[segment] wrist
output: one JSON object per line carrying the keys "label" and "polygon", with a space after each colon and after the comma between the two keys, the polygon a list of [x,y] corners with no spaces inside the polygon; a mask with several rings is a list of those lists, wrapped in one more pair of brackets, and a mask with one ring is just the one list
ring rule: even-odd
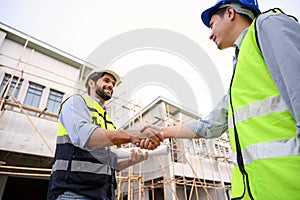
{"label": "wrist", "polygon": [[125,133],[129,136],[129,141],[127,142],[131,142],[133,144],[139,143],[140,141],[137,136],[138,134],[139,136],[139,131],[133,130],[129,131]]}
{"label": "wrist", "polygon": [[168,136],[168,127],[162,127],[160,130],[160,134],[162,135],[163,139],[170,138],[172,137]]}
{"label": "wrist", "polygon": [[134,161],[129,158],[128,160],[128,164],[129,166],[139,163],[135,161]]}
{"label": "wrist", "polygon": [[114,136],[121,138],[122,138],[123,141],[122,144],[127,143],[131,143],[133,141],[134,137],[131,132],[132,131],[121,130],[119,130],[117,131],[121,133]]}

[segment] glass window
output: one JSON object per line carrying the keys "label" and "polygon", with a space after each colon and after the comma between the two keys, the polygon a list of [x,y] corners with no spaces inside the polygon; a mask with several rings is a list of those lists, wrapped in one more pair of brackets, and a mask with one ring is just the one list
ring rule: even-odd
{"label": "glass window", "polygon": [[[35,107],[39,107],[40,102],[44,87],[35,83],[30,82],[29,85],[26,96],[24,102],[24,104],[29,105]],[[36,115],[36,112],[32,111],[27,111],[29,114]]]}
{"label": "glass window", "polygon": [[[60,106],[62,102],[63,96],[64,94],[61,92],[50,89],[50,91],[47,104],[47,111],[58,114]],[[50,119],[57,120],[56,118],[48,116],[45,116],[45,118]]]}
{"label": "glass window", "polygon": [[203,156],[206,157],[208,156],[207,150],[206,141],[205,139],[201,139],[202,143]]}
{"label": "glass window", "polygon": [[194,155],[200,155],[202,151],[201,148],[200,140],[198,139],[193,139],[192,142],[193,140],[194,148],[191,149],[194,149]]}
{"label": "glass window", "polygon": [[213,145],[215,146],[215,154],[218,156],[220,156],[221,152],[220,151],[220,146],[217,144]]}
{"label": "glass window", "polygon": [[231,156],[229,150],[229,148],[227,147],[225,147],[225,155],[227,158]]}
{"label": "glass window", "polygon": [[[13,96],[14,98],[17,98],[18,94],[19,94],[19,91],[23,81],[23,79],[20,79],[19,82],[18,82],[18,79],[20,78],[15,76],[13,78],[9,86],[9,90],[8,93],[6,94],[6,97],[9,97],[11,93],[14,91]],[[5,74],[5,76],[2,82],[0,87],[0,93],[2,98],[3,98],[5,93],[6,93],[8,86],[8,81],[11,78],[11,74]],[[17,82],[18,82],[18,85],[17,85]],[[16,87],[16,85],[18,86]]]}

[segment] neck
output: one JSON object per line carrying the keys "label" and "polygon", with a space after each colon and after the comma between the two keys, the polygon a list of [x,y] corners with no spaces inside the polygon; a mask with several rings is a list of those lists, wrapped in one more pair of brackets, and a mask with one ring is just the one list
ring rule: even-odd
{"label": "neck", "polygon": [[96,96],[94,97],[98,99],[101,106],[104,107],[105,101],[106,100],[104,100],[100,97],[98,95],[94,95]]}
{"label": "neck", "polygon": [[233,42],[232,46],[235,47],[234,43],[243,31],[251,25],[251,22],[250,22],[242,17],[243,16],[237,15],[235,26],[232,27],[232,31],[231,32],[233,33],[232,38],[233,38]]}
{"label": "neck", "polygon": [[101,98],[101,97],[94,92],[90,92],[92,93],[88,95],[95,98],[96,98],[102,107],[104,107],[105,101],[105,100]]}

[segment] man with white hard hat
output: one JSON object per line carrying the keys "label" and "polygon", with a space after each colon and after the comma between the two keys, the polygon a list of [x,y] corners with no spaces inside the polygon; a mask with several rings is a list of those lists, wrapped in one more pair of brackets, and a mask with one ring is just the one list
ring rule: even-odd
{"label": "man with white hard hat", "polygon": [[143,128],[143,130],[117,130],[104,107],[105,103],[112,97],[115,86],[120,82],[120,77],[114,72],[110,70],[102,70],[91,73],[87,78],[86,84],[88,95],[73,95],[63,102],[59,114],[59,122],[55,156],[48,191],[48,200],[58,200],[75,199],[88,200],[92,199],[101,200],[114,200],[114,191],[117,186],[115,172],[145,160],[148,158],[148,152],[144,153],[140,150],[133,150],[129,159],[122,160],[118,161],[118,157],[113,151],[111,146],[127,143],[137,144],[143,139],[147,139],[152,142],[146,148],[152,150],[158,146],[162,140],[162,136],[150,128]]}

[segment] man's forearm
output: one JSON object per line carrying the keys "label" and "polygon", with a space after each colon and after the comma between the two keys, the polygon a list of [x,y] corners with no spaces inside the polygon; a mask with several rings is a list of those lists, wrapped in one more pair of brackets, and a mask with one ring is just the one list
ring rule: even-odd
{"label": "man's forearm", "polygon": [[96,128],[93,132],[88,140],[87,145],[91,147],[94,147],[99,148],[107,146],[118,145],[128,143],[138,144],[142,139],[148,139],[152,142],[153,146],[152,149],[155,149],[158,145],[159,147],[160,143],[163,139],[163,138],[160,133],[155,130],[148,128],[142,131],[138,130],[108,130],[100,128]]}
{"label": "man's forearm", "polygon": [[139,162],[135,162],[130,159],[126,159],[118,161],[117,166],[117,171],[120,171],[125,169]]}
{"label": "man's forearm", "polygon": [[[157,132],[160,132],[164,139],[171,138],[190,139],[197,138],[201,138],[201,136],[196,135],[196,133],[192,131],[193,130],[186,125],[178,125],[176,126],[171,126],[167,127],[159,128],[158,127],[154,128]],[[143,149],[149,149],[149,146],[153,145],[150,143],[152,142],[147,139],[143,139],[137,146],[138,146]],[[152,127],[151,124],[150,127]]]}
{"label": "man's forearm", "polygon": [[165,139],[166,138],[175,138],[190,139],[197,138],[201,137],[197,135],[186,125],[180,125],[176,126],[171,126],[162,128],[161,131]]}
{"label": "man's forearm", "polygon": [[124,169],[128,168],[128,167],[141,162],[148,159],[149,154],[147,153],[149,152],[142,152],[141,149],[136,150],[132,149],[131,150],[131,154],[129,159],[122,160],[118,161],[117,167],[117,171],[120,171]]}
{"label": "man's forearm", "polygon": [[[119,130],[108,130],[100,128],[96,128],[91,135],[88,141],[87,145],[91,147],[95,147],[98,148],[115,145],[118,145],[132,142],[133,140],[133,136],[131,136],[135,134],[129,134],[129,131]],[[135,131],[130,131],[131,133]],[[137,131],[135,132],[140,132],[138,131]]]}

